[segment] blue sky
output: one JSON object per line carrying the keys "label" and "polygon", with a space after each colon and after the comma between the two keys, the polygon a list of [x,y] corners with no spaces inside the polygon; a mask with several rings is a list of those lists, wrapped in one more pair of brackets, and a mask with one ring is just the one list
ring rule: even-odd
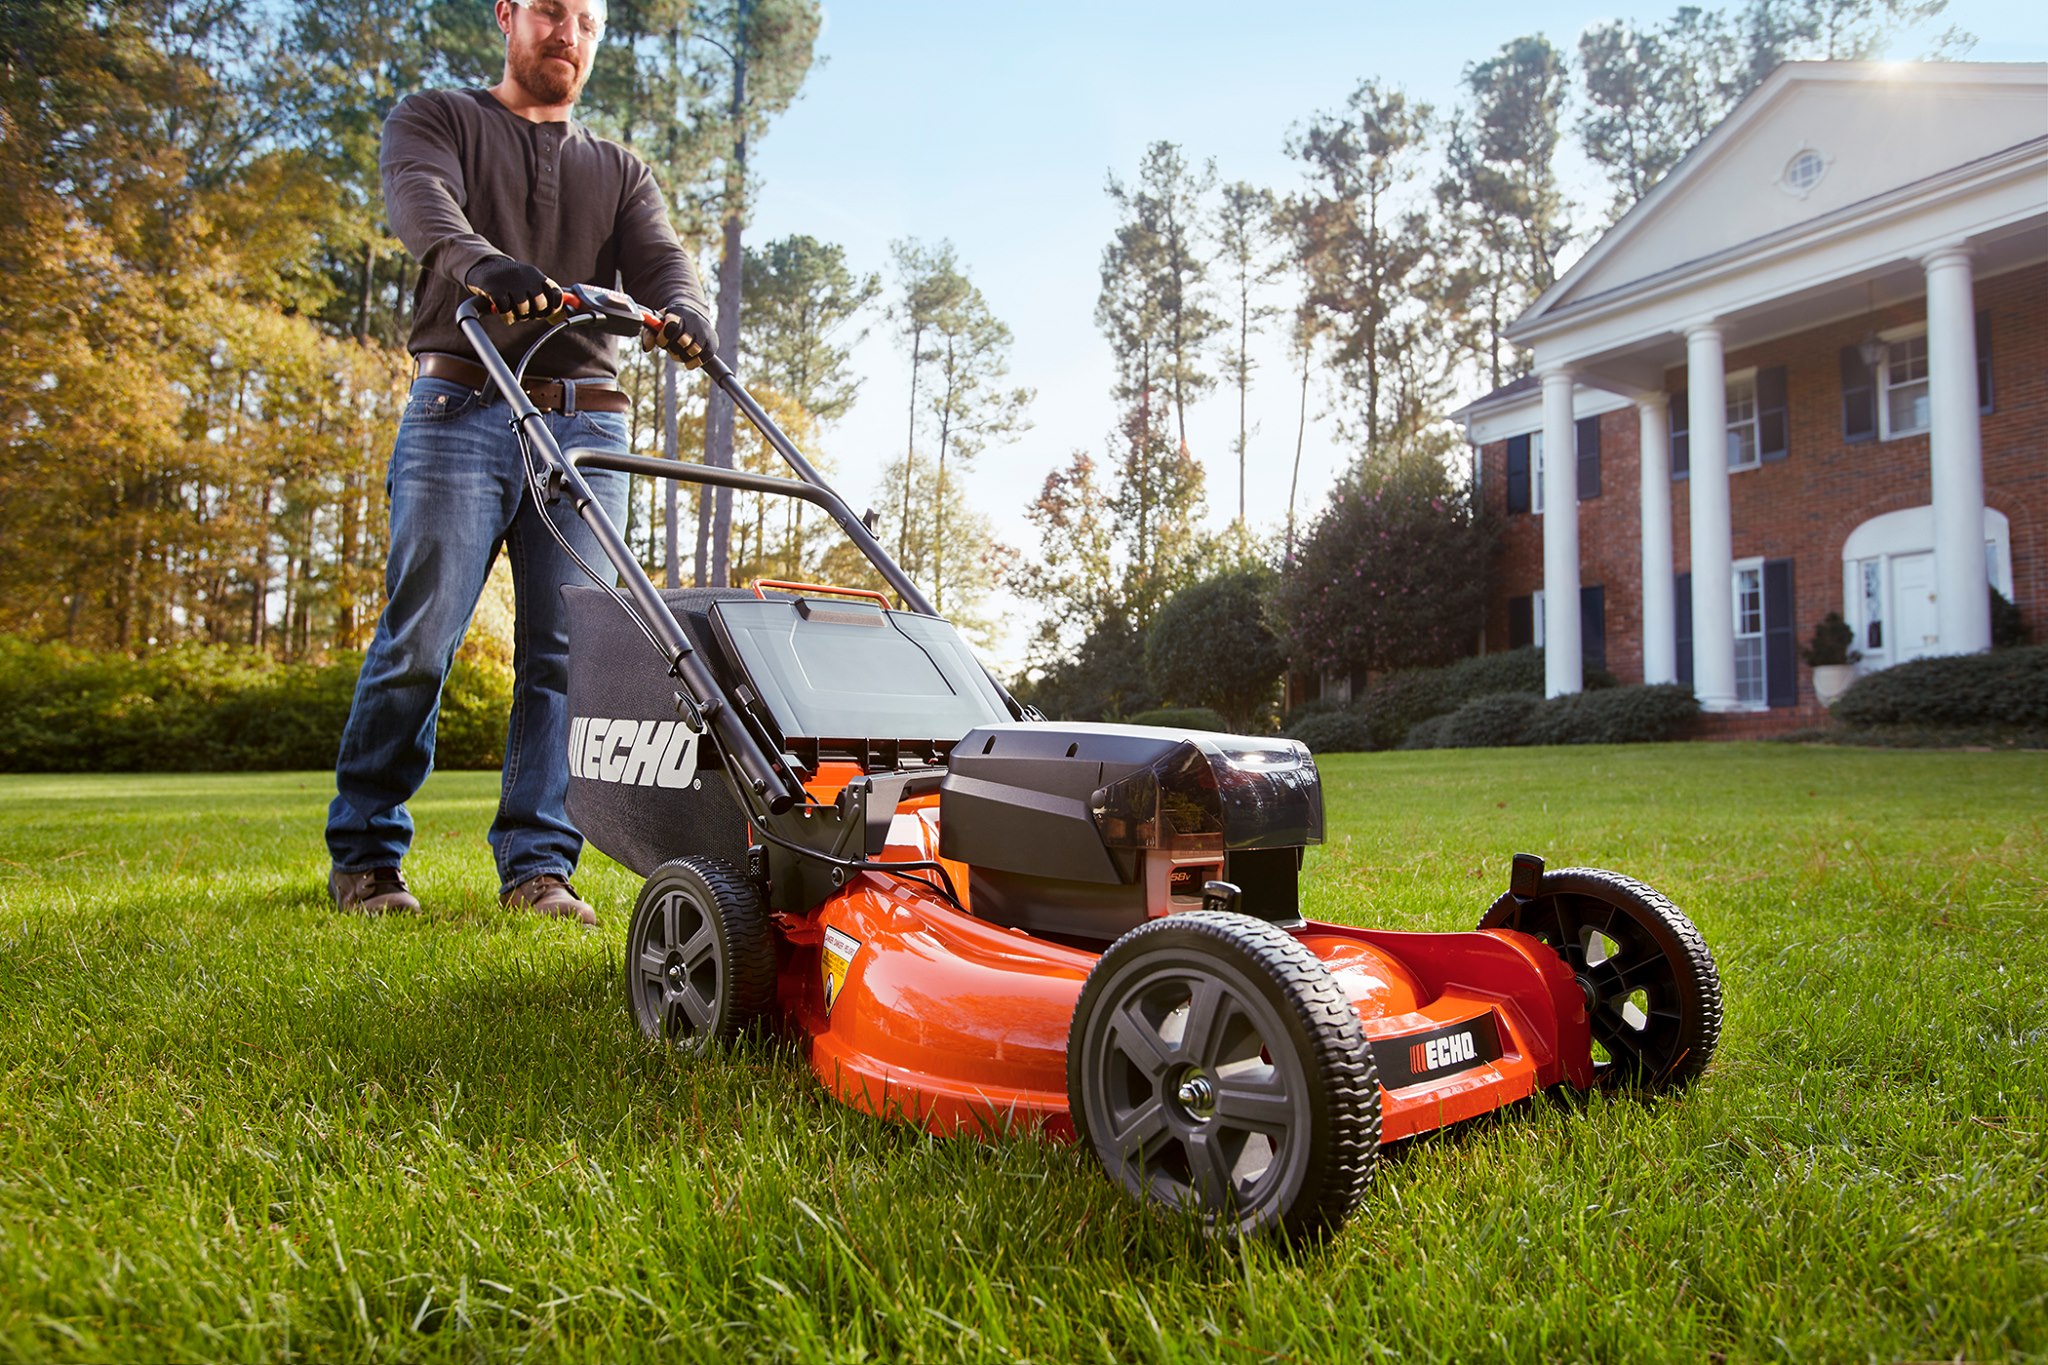
{"label": "blue sky", "polygon": [[[1029,552],[1033,536],[1021,513],[1047,474],[1080,447],[1102,454],[1113,419],[1110,354],[1093,323],[1101,251],[1116,223],[1104,178],[1130,178],[1145,147],[1161,138],[1178,143],[1192,159],[1214,158],[1219,176],[1291,191],[1300,174],[1283,149],[1290,129],[1341,103],[1362,78],[1378,77],[1445,111],[1458,101],[1460,71],[1516,35],[1538,30],[1569,51],[1585,26],[1618,16],[1654,23],[1675,5],[1626,10],[1587,4],[1017,4],[826,0],[821,55],[798,103],[774,123],[755,151],[761,189],[748,239],[757,243],[798,231],[841,244],[856,269],[888,272],[888,244],[899,237],[952,240],[966,269],[1016,335],[1012,380],[1037,390],[1029,434],[985,453],[967,476],[972,501],[994,519],[997,536]],[[853,361],[865,384],[855,409],[819,443],[848,499],[863,506],[904,439],[909,366],[880,314]],[[1296,401],[1276,332],[1254,390],[1249,515],[1255,524],[1277,526],[1284,517]],[[1979,36],[1971,60],[2048,60],[2048,7],[1984,0],[1952,0],[1946,15],[1887,54],[1905,59],[1924,51],[1933,32],[1953,23]],[[1221,389],[1190,415],[1190,445],[1209,467],[1212,519],[1221,526],[1234,509],[1235,396]],[[1325,420],[1311,424],[1302,466],[1303,509],[1311,514],[1350,457]],[[1566,167],[1592,214],[1607,194],[1578,164]],[[1021,627],[998,644],[992,662],[1011,667],[1021,649]]]}

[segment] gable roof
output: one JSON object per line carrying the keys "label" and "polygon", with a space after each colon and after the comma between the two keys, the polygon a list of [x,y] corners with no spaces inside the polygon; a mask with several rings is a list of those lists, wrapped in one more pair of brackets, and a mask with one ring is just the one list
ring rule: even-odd
{"label": "gable roof", "polygon": [[[1780,65],[1506,330],[1519,341],[1597,298],[1606,302],[1688,265],[1736,253],[1740,247],[1834,217],[1852,217],[1845,210],[2048,135],[2048,64],[1803,62]],[[1792,162],[1809,151],[1821,162],[1819,179],[1802,187],[1787,183]]]}

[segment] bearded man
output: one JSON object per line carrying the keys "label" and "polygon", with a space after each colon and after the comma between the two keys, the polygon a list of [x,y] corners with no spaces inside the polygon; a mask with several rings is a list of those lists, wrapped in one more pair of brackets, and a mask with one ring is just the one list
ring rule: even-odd
{"label": "bearded man", "polygon": [[[406,804],[430,773],[442,687],[499,550],[508,555],[515,597],[515,687],[504,756],[501,801],[489,833],[503,904],[594,925],[597,915],[569,884],[583,841],[566,816],[567,623],[558,588],[583,576],[555,531],[590,565],[604,565],[598,542],[567,502],[538,506],[529,494],[520,444],[454,318],[458,303],[471,294],[490,302],[489,340],[510,359],[525,349],[540,319],[562,307],[561,281],[616,285],[665,313],[641,338],[643,350],[662,345],[695,368],[714,347],[703,291],[646,164],[571,120],[601,38],[605,0],[496,0],[495,17],[507,40],[502,79],[491,88],[417,93],[398,103],[385,123],[380,161],[389,222],[421,265],[409,345],[417,367],[388,468],[391,506],[386,605],[361,668],[337,763],[337,793],[327,818],[331,895],[339,909],[372,912],[419,909],[400,872],[414,829]],[[561,332],[535,357],[524,386],[565,453],[627,444],[616,342],[590,328]],[[588,481],[615,524],[623,521],[627,476],[586,470]]]}

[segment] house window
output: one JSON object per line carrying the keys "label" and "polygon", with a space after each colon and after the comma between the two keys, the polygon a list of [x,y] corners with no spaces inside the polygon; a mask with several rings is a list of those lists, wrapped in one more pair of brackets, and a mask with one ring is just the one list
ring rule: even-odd
{"label": "house window", "polygon": [[1533,596],[1528,595],[1510,597],[1507,603],[1507,647],[1511,650],[1532,646],[1535,641]]}
{"label": "house window", "polygon": [[1726,388],[1727,453],[1729,470],[1735,470],[1757,467],[1760,459],[1758,420],[1759,410],[1756,375],[1753,371],[1728,378]]}
{"label": "house window", "polygon": [[[1544,496],[1544,433],[1539,430],[1531,434],[1530,442],[1531,490],[1530,506],[1533,514],[1541,514],[1545,511]],[[1540,620],[1541,610],[1540,605],[1536,611]]]}
{"label": "house window", "polygon": [[1926,334],[1922,332],[1916,335],[1891,340],[1886,347],[1886,357],[1878,369],[1881,397],[1879,411],[1883,426],[1882,439],[1891,439],[1926,431],[1929,425],[1928,365]]}
{"label": "house window", "polygon": [[1828,168],[1828,160],[1815,150],[1808,148],[1800,151],[1788,162],[1781,175],[1781,183],[1789,192],[1802,197],[1820,182]]}
{"label": "house window", "polygon": [[1860,561],[1862,608],[1861,651],[1881,652],[1885,649],[1884,632],[1883,558],[1873,558]]}
{"label": "house window", "polygon": [[1735,682],[1737,699],[1744,705],[1766,705],[1764,579],[1763,560],[1742,561],[1735,566],[1733,578],[1735,630]]}
{"label": "house window", "polygon": [[1538,647],[1543,647],[1545,643],[1545,592],[1539,588],[1532,595],[1532,624],[1533,644]]}

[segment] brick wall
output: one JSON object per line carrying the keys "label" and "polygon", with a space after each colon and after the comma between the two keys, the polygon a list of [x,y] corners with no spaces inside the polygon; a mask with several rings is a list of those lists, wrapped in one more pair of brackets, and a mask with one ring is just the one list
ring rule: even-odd
{"label": "brick wall", "polygon": [[[1843,442],[1839,351],[1877,330],[1925,321],[1924,300],[1727,353],[1727,372],[1781,365],[1786,368],[1789,433],[1788,459],[1730,474],[1734,558],[1792,558],[1798,639],[1802,646],[1821,616],[1844,605],[1840,550],[1854,527],[1883,513],[1927,504],[1931,500],[1928,437]],[[2048,638],[2048,263],[1976,282],[1976,305],[1990,314],[1994,411],[1980,418],[1987,503],[2010,521],[2014,595],[2036,639]],[[1579,504],[1582,585],[1605,587],[1607,668],[1625,683],[1642,682],[1638,418],[1633,407],[1601,415],[1602,494]],[[1505,528],[1491,573],[1485,635],[1489,651],[1508,647],[1507,600],[1542,588],[1542,515],[1507,515],[1505,441],[1482,447],[1482,495]],[[1688,484],[1671,482],[1675,574],[1689,563]],[[1802,662],[1798,680],[1802,704],[1811,701],[1809,672]],[[1669,393],[1685,388],[1683,366],[1666,375]]]}

